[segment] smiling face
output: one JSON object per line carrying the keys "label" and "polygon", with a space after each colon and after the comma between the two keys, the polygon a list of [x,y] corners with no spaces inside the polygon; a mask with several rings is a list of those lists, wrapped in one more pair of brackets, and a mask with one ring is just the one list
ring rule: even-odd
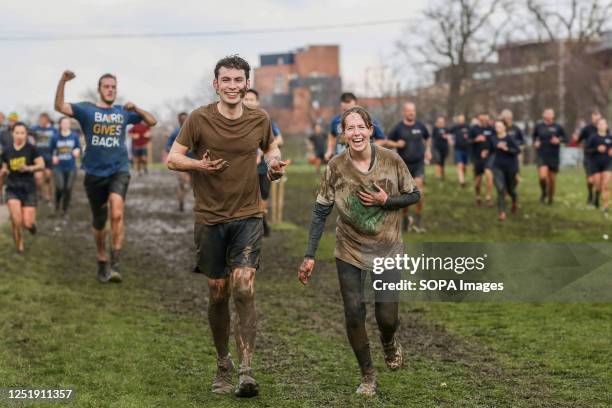
{"label": "smiling face", "polygon": [[221,67],[219,70],[219,77],[213,81],[213,85],[222,102],[230,107],[234,107],[241,103],[250,85],[249,80],[246,79],[245,71],[241,69]]}
{"label": "smiling face", "polygon": [[347,138],[349,147],[353,152],[361,152],[366,149],[370,142],[370,138],[373,132],[373,127],[368,128],[364,120],[360,114],[356,113],[351,113],[345,118],[344,128],[344,132]]}

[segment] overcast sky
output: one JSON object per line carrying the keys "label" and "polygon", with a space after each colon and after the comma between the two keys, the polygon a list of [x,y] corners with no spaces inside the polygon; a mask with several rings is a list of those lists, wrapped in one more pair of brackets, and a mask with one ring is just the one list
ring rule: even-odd
{"label": "overcast sky", "polygon": [[[388,0],[383,2],[362,0],[308,1],[301,0],[225,1],[182,0],[173,2],[157,0],[110,0],[96,1],[74,0],[23,0],[16,2],[3,2],[0,20],[0,51],[2,66],[0,78],[0,112],[25,111],[24,106],[29,105],[51,110],[57,80],[65,68],[72,69],[78,77],[67,85],[66,101],[80,101],[87,89],[95,88],[97,78],[104,72],[116,73],[119,79],[119,95],[146,108],[160,111],[166,102],[198,94],[204,77],[211,75],[215,62],[226,54],[239,53],[254,66],[258,66],[260,53],[286,52],[310,44],[339,44],[341,48],[341,70],[345,86],[362,93],[366,69],[380,65],[381,60],[394,53],[394,43],[402,34],[405,24],[368,26],[360,23],[367,21],[402,19],[414,19],[425,1]],[[328,30],[190,38],[78,39],[78,34],[185,32],[219,31],[338,24],[352,23],[350,27]],[[77,40],[63,41],[7,41],[6,36],[44,35],[72,35]]]}

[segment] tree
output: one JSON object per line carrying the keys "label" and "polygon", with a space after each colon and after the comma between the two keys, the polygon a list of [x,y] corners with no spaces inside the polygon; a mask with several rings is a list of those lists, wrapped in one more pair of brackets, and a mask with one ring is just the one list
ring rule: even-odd
{"label": "tree", "polygon": [[470,86],[470,80],[474,67],[491,60],[494,55],[500,38],[507,30],[508,24],[501,24],[499,20],[503,15],[507,17],[510,4],[503,0],[438,0],[424,11],[418,25],[416,25],[408,40],[397,41],[397,46],[411,64],[415,63],[413,56],[415,52],[419,57],[416,64],[444,72],[448,88],[446,103],[446,113],[449,118],[455,114],[457,107],[465,106],[464,99],[468,93],[466,88]]}
{"label": "tree", "polygon": [[526,0],[528,14],[535,23],[536,34],[545,37],[551,42],[558,43],[557,64],[557,79],[558,83],[557,92],[559,108],[559,117],[571,123],[575,121],[580,109],[589,108],[595,105],[603,106],[609,104],[608,85],[600,74],[602,70],[602,62],[590,51],[592,47],[599,39],[611,16],[612,6],[612,1],[590,0],[568,0],[552,4],[539,0]]}

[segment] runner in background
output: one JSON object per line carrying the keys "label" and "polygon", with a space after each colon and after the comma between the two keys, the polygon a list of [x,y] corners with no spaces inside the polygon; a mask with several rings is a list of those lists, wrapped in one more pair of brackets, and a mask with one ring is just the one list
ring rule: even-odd
{"label": "runner in background", "polygon": [[35,174],[38,195],[47,203],[51,204],[52,191],[53,167],[50,143],[57,133],[57,129],[53,125],[53,123],[48,113],[40,113],[38,120],[38,125],[30,129],[34,134],[35,145],[39,154],[43,157],[45,164],[45,169]]}
{"label": "runner in background", "polygon": [[590,157],[590,166],[592,173],[592,178],[596,192],[593,202],[596,208],[599,208],[600,202],[600,195],[603,201],[603,210],[606,217],[608,217],[610,192],[610,183],[612,171],[612,137],[609,131],[607,122],[604,118],[600,118],[597,123],[597,133],[589,138],[586,150]]}
{"label": "runner in background", "polygon": [[481,206],[481,187],[483,174],[485,176],[486,192],[485,198],[488,206],[492,208],[493,204],[492,200],[493,180],[492,165],[495,131],[490,125],[488,113],[482,113],[478,115],[478,122],[470,128],[470,139],[472,147],[472,152],[474,171],[474,184],[477,206]]}
{"label": "runner in background", "polygon": [[313,155],[313,162],[315,165],[317,174],[320,174],[320,170],[321,166],[325,163],[325,157],[327,137],[320,122],[316,122],[313,131],[308,138],[309,143],[311,144]]}
{"label": "runner in background", "polygon": [[138,123],[133,125],[129,132],[129,135],[132,141],[132,154],[134,162],[138,175],[148,174],[148,146],[151,139],[151,131],[149,127],[142,123]]}
{"label": "runner in background", "polygon": [[525,141],[524,132],[517,125],[513,123],[513,113],[510,109],[505,109],[501,111],[500,117],[506,126],[507,131],[507,135],[513,138],[518,144],[520,148],[519,153],[515,156],[517,164],[517,187],[520,180],[520,174],[522,158],[522,151],[525,145]]}
{"label": "runner in background", "polygon": [[71,126],[71,119],[65,115],[59,121],[59,132],[51,139],[50,148],[52,153],[53,169],[55,184],[55,208],[56,214],[66,217],[71,199],[73,186],[77,172],[76,160],[80,155],[81,151],[79,137],[77,133],[72,131]]}
{"label": "runner in background", "polygon": [[465,170],[469,160],[470,139],[469,136],[469,128],[466,123],[465,116],[466,115],[460,114],[455,117],[455,126],[451,129],[451,133],[453,136],[454,143],[455,161],[458,179],[461,187],[465,187],[466,183],[465,180]]}
{"label": "runner in background", "polygon": [[505,201],[506,195],[510,196],[512,203],[511,211],[514,213],[518,210],[518,197],[516,191],[518,167],[518,161],[516,157],[520,152],[520,144],[515,138],[507,133],[507,126],[504,121],[500,120],[495,122],[495,129],[496,135],[494,143],[493,169],[494,181],[498,196],[498,204],[499,220],[503,222],[506,218],[506,208]]}
{"label": "runner in background", "polygon": [[403,230],[413,230],[418,233],[424,233],[425,229],[422,224],[422,214],[424,205],[425,160],[430,161],[432,156],[430,146],[431,142],[429,133],[425,125],[416,119],[416,105],[411,102],[405,102],[403,110],[403,120],[396,124],[388,136],[385,146],[389,148],[395,148],[402,159],[407,166],[412,177],[413,177],[420,194],[420,199],[415,208],[415,213],[414,218],[408,216],[407,208],[402,208],[403,220]]}
{"label": "runner in background", "polygon": [[543,203],[553,204],[556,185],[556,176],[559,171],[560,161],[560,144],[568,142],[564,128],[559,124],[554,121],[555,115],[554,110],[550,108],[545,108],[542,115],[543,120],[535,126],[533,133],[533,140],[534,146],[537,151],[537,161],[541,192],[540,202]]}
{"label": "runner in background", "polygon": [[[101,76],[98,81],[99,100],[95,102],[66,103],[64,99],[65,83],[75,78],[73,71],[64,71],[57,86],[55,101],[55,109],[59,112],[76,119],[79,123],[84,134],[86,145],[82,165],[85,175],[84,183],[91,210],[93,234],[96,245],[98,266],[97,278],[100,283],[123,281],[120,272],[120,257],[124,239],[124,205],[130,178],[128,154],[126,147],[126,125],[144,122],[149,126],[156,125],[156,118],[130,101],[123,106],[114,104],[117,94],[117,80],[115,76],[107,73]],[[106,249],[106,225],[109,214],[109,205],[111,224],[111,257],[109,266]]]}
{"label": "runner in background", "polygon": [[[191,184],[191,174],[187,171],[179,171],[177,177],[178,183],[176,195],[179,211],[184,213],[184,206],[185,198],[189,191]],[[167,153],[169,153],[171,148],[188,116],[187,112],[181,112],[177,115],[178,125],[169,136],[165,148]],[[190,152],[189,157],[193,158]]]}
{"label": "runner in background", "polygon": [[591,110],[591,122],[582,128],[577,139],[578,143],[582,144],[583,148],[583,166],[585,171],[587,188],[588,193],[587,204],[590,205],[594,204],[594,198],[593,189],[595,181],[593,175],[592,154],[586,151],[591,137],[598,134],[597,123],[601,119],[601,115],[598,109]]}
{"label": "runner in background", "polygon": [[12,144],[5,147],[0,160],[2,164],[0,172],[0,178],[6,177],[7,206],[10,214],[12,233],[17,252],[23,255],[24,249],[23,228],[29,230],[32,234],[36,234],[36,206],[37,202],[36,185],[33,173],[44,169],[44,159],[39,155],[35,146],[29,143],[27,139],[28,131],[27,126],[21,122],[16,122],[12,128]]}
{"label": "runner in background", "polygon": [[[273,187],[272,183],[268,177],[268,168],[263,157],[263,152],[259,148],[257,158],[257,167],[260,193],[263,201],[264,211],[263,219],[264,233],[264,237],[268,237],[270,235],[269,216],[269,204],[270,192]],[[244,104],[253,109],[260,109],[259,95],[256,90],[251,88],[247,90],[243,102]],[[272,129],[277,147],[280,149],[283,144],[283,139],[279,127],[272,121]],[[279,202],[285,198],[283,197],[272,197],[277,199],[275,204],[278,206]],[[277,182],[282,183],[283,179]],[[278,189],[275,195],[279,194]],[[274,211],[278,211],[277,207]]]}
{"label": "runner in background", "polygon": [[432,132],[433,150],[433,160],[435,167],[435,177],[439,180],[444,181],[445,175],[444,168],[445,170],[445,162],[448,155],[451,138],[450,132],[446,126],[446,118],[443,116],[437,116]]}

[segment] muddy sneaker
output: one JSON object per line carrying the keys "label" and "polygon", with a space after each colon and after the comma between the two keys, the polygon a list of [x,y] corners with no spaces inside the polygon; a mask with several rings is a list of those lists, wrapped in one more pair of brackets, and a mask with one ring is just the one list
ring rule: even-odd
{"label": "muddy sneaker", "polygon": [[234,393],[236,397],[247,398],[256,397],[259,393],[259,387],[256,381],[252,376],[252,372],[250,368],[239,369],[239,381]]}
{"label": "muddy sneaker", "polygon": [[361,384],[357,387],[356,394],[370,397],[376,395],[377,387],[377,379],[376,372],[372,371],[363,375]]}
{"label": "muddy sneaker", "polygon": [[119,254],[120,252],[116,250],[112,250],[111,253],[110,272],[110,276],[109,281],[115,283],[121,283],[122,281],[122,277],[119,270]]}
{"label": "muddy sneaker", "polygon": [[106,283],[109,281],[110,277],[110,272],[108,266],[108,262],[104,261],[98,261],[98,265],[97,278],[100,283]]}
{"label": "muddy sneaker", "polygon": [[217,357],[217,372],[212,384],[212,392],[218,394],[227,394],[231,393],[232,389],[232,379],[234,366],[229,353],[226,357],[222,358]]}
{"label": "muddy sneaker", "polygon": [[401,345],[394,336],[392,342],[386,343],[381,340],[383,346],[385,362],[389,369],[393,371],[400,369],[403,365],[403,350]]}

